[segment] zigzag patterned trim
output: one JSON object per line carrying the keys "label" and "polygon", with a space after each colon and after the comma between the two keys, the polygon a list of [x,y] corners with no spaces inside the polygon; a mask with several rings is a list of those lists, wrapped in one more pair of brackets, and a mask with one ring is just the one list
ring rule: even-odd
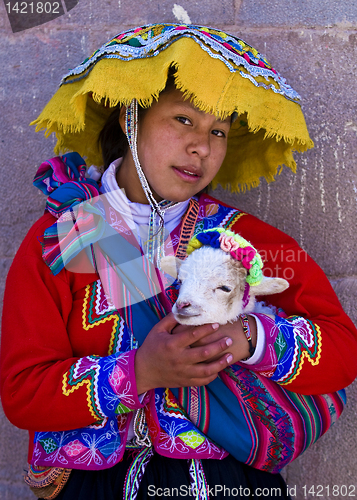
{"label": "zigzag patterned trim", "polygon": [[[89,356],[85,358],[81,358],[78,362],[71,366],[69,370],[64,374],[62,384],[62,393],[66,396],[68,396],[81,387],[86,385],[87,401],[88,407],[91,414],[95,420],[101,420],[107,416],[101,411],[98,394],[98,382],[100,367],[98,363],[99,357],[93,356]],[[89,362],[82,372],[80,373],[82,366],[86,361]]]}
{"label": "zigzag patterned trim", "polygon": [[[119,315],[117,311],[109,308],[104,314],[100,315],[97,319],[93,319],[93,311],[98,308],[98,302],[101,289],[101,281],[97,281],[92,284],[87,285],[85,289],[85,294],[82,311],[82,326],[85,331],[87,331],[95,327],[108,321],[113,320],[113,325],[109,342],[108,355],[119,352],[120,350],[124,332],[125,322],[123,318]],[[95,314],[99,314],[97,310]]]}
{"label": "zigzag patterned trim", "polygon": [[182,222],[182,226],[180,238],[177,249],[176,257],[183,260],[187,257],[186,249],[189,242],[193,235],[199,211],[199,204],[197,200],[191,199],[188,209],[185,216]]}
{"label": "zigzag patterned trim", "polygon": [[232,210],[223,220],[220,225],[220,226],[225,228],[226,229],[230,230],[239,219],[246,214],[245,212],[241,212],[236,210]]}
{"label": "zigzag patterned trim", "polygon": [[[93,303],[95,299],[95,294],[94,289],[91,284],[88,284],[85,289],[85,294],[82,311],[82,325],[83,329],[87,331],[92,328],[98,325],[114,319],[114,324],[112,332],[112,336],[116,329],[119,319],[118,314],[107,313],[107,315],[97,320],[93,320],[91,317],[91,307],[88,307],[88,302],[90,297],[89,305],[93,307]],[[90,299],[91,289],[93,293]],[[88,316],[88,321],[86,320]]]}
{"label": "zigzag patterned trim", "polygon": [[185,419],[187,418],[185,412],[181,407],[181,405],[178,405],[175,401],[175,399],[170,389],[166,388],[164,392],[163,396],[161,403],[161,411],[163,414],[167,414],[174,415],[178,418],[186,420]]}
{"label": "zigzag patterned trim", "polygon": [[[318,365],[321,357],[322,345],[322,340],[320,327],[308,320],[304,320],[311,328],[315,338],[315,352],[311,353],[306,349],[302,350],[301,343],[295,341],[295,350],[291,368],[287,374],[279,380],[279,385],[285,386],[289,384],[295,380],[301,372],[305,359],[313,366]],[[303,318],[299,318],[300,320]]]}

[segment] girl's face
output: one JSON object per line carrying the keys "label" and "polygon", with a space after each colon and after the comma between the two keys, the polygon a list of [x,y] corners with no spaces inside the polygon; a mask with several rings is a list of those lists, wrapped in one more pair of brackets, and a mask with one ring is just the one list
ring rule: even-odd
{"label": "girl's face", "polygon": [[[227,146],[227,138],[231,122],[230,117],[223,121],[210,114],[202,112],[189,101],[184,99],[182,93],[177,89],[161,94],[158,101],[145,111],[139,121],[138,138],[138,154],[140,162],[156,200],[184,201],[196,194],[208,185],[216,175],[225,157]],[[138,178],[130,149],[124,159],[117,176],[119,186],[125,189],[126,194],[131,201],[142,203],[148,203]],[[122,108],[119,121],[123,130],[125,130],[125,108]]]}

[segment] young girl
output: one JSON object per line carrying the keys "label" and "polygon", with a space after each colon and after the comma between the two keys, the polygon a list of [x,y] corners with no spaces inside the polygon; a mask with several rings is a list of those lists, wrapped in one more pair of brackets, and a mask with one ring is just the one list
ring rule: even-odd
{"label": "young girl", "polygon": [[[81,500],[158,497],[235,498],[290,498],[279,471],[329,428],[343,410],[344,388],[356,378],[356,330],[339,303],[322,271],[288,236],[253,217],[206,195],[205,188],[219,184],[234,190],[257,185],[261,176],[271,181],[282,164],[295,168],[291,150],[302,151],[312,146],[298,102],[299,97],[256,50],[235,37],[211,28],[187,25],[151,25],[119,34],[68,74],[35,123],[58,136],[56,151],[77,150],[41,164],[34,182],[48,196],[45,215],[33,226],[20,248],[9,273],[4,303],[1,361],[1,391],[4,410],[14,425],[30,430],[29,470],[25,479],[38,497]],[[277,315],[244,315],[228,325],[208,324],[197,327],[178,325],[170,311],[180,287],[159,269],[162,255],[173,254],[184,260],[190,239],[217,227],[243,235],[264,258],[265,273],[272,275],[290,265],[289,290],[268,299]]]}

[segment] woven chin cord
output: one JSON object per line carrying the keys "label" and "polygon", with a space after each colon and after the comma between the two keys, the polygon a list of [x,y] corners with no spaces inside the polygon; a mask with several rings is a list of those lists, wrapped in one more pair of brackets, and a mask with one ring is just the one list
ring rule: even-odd
{"label": "woven chin cord", "polygon": [[141,166],[138,155],[137,148],[138,120],[138,103],[136,99],[133,99],[129,107],[126,108],[126,130],[125,130],[128,142],[140,182],[146,197],[152,209],[161,219],[160,226],[161,228],[164,223],[164,212],[154,197]]}
{"label": "woven chin cord", "polygon": [[[125,132],[140,182],[143,190],[152,210],[149,223],[149,230],[148,239],[145,244],[149,260],[153,263],[155,252],[158,266],[163,254],[164,232],[164,217],[166,209],[178,203],[167,200],[163,200],[158,203],[154,197],[140,163],[137,148],[138,124],[138,103],[136,99],[133,99],[129,107],[126,108],[126,117]],[[156,222],[156,216],[159,216],[160,222],[158,230],[155,230]]]}

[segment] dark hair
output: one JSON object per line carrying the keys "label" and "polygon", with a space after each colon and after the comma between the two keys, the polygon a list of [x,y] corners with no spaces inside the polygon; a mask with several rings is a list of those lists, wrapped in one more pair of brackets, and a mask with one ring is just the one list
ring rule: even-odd
{"label": "dark hair", "polygon": [[120,104],[114,108],[99,135],[98,141],[101,147],[105,171],[114,160],[125,155],[128,148],[128,142],[126,136],[122,130],[119,121],[119,117],[121,108]]}
{"label": "dark hair", "polygon": [[[129,147],[126,136],[119,123],[119,118],[121,107],[121,105],[117,105],[109,116],[105,124],[98,137],[98,142],[101,148],[104,165],[104,170],[106,170],[113,161],[120,157],[124,157]],[[175,88],[175,80],[174,76],[175,68],[171,67],[168,72],[168,76],[165,87],[161,93],[167,92]],[[139,106],[138,114],[139,121],[145,112],[145,108]]]}

